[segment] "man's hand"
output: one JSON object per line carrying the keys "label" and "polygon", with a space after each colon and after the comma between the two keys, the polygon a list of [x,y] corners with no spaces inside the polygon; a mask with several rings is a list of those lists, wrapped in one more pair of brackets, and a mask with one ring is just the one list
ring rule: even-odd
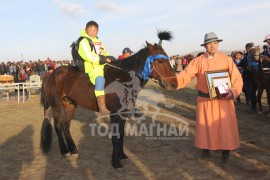
{"label": "man's hand", "polygon": [[111,62],[111,59],[107,58],[106,57],[106,62],[109,63]]}
{"label": "man's hand", "polygon": [[228,95],[222,99],[233,99],[233,94],[231,90],[229,88],[228,93]]}

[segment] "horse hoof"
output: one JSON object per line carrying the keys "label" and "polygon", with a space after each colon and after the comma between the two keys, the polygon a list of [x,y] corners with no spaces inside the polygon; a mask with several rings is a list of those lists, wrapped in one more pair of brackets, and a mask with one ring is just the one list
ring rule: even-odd
{"label": "horse hoof", "polygon": [[263,111],[258,111],[257,114],[262,115],[263,113]]}
{"label": "horse hoof", "polygon": [[123,168],[123,166],[120,162],[119,160],[118,162],[112,163],[112,165],[115,169],[119,168]]}
{"label": "horse hoof", "polygon": [[75,159],[79,158],[79,154],[77,153],[75,154],[71,154],[70,156]]}
{"label": "horse hoof", "polygon": [[109,139],[112,139],[112,132],[110,131],[108,135]]}
{"label": "horse hoof", "polygon": [[121,154],[119,158],[122,159],[127,159],[129,158],[125,155],[127,154],[122,154],[122,156]]}
{"label": "horse hoof", "polygon": [[70,157],[70,153],[65,153],[67,154],[63,154],[64,157]]}

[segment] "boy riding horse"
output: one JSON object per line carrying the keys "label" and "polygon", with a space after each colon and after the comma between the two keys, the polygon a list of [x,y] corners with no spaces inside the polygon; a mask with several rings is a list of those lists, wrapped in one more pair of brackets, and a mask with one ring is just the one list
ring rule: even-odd
{"label": "boy riding horse", "polygon": [[[86,28],[82,30],[80,37],[85,37],[80,41],[79,46],[79,54],[85,62],[84,63],[85,71],[88,75],[91,82],[95,85],[95,89],[94,91],[97,98],[98,108],[99,106],[99,112],[105,115],[109,114],[110,112],[107,108],[105,104],[105,99],[104,84],[105,86],[104,70],[103,70],[106,62],[111,62],[111,59],[105,57],[109,55],[106,51],[102,43],[97,37],[99,25],[94,21],[90,21],[86,24]],[[92,40],[93,45],[93,49],[88,39]]]}

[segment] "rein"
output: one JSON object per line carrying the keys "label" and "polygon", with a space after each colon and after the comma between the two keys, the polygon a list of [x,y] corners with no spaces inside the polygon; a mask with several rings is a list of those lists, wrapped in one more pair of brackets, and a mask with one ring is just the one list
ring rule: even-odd
{"label": "rein", "polygon": [[155,71],[160,77],[160,79],[163,83],[164,81],[163,80],[174,78],[175,78],[175,76],[163,77],[157,70],[153,65],[153,68],[151,69],[155,70]]}
{"label": "rein", "polygon": [[105,64],[107,65],[117,69],[121,70],[125,72],[127,72],[127,71],[121,68],[108,63]]}

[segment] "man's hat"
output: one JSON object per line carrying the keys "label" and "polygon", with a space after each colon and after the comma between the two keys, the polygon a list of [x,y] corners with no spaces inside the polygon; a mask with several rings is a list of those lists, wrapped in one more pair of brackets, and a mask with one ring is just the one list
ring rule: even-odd
{"label": "man's hat", "polygon": [[204,43],[200,45],[203,46],[208,43],[216,41],[220,42],[224,40],[220,39],[218,39],[218,38],[214,32],[208,32],[210,33],[206,33],[204,39]]}
{"label": "man's hat", "polygon": [[236,54],[244,55],[244,53],[240,51],[234,51],[231,56],[234,58],[235,58]]}
{"label": "man's hat", "polygon": [[269,38],[270,40],[270,34],[266,36],[264,41],[262,42],[266,42]]}
{"label": "man's hat", "polygon": [[132,51],[127,47],[123,49],[122,54],[124,54],[128,52],[131,53],[133,53],[133,51]]}

